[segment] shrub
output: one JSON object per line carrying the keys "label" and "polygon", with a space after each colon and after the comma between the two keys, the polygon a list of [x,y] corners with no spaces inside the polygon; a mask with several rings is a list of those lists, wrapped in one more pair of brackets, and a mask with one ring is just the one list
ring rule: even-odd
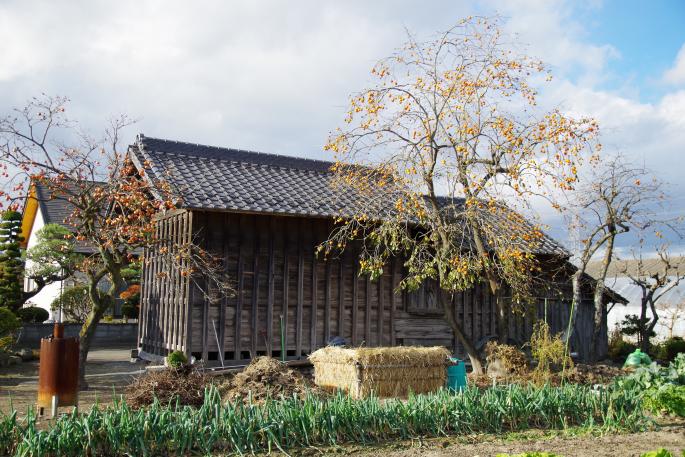
{"label": "shrub", "polygon": [[139,313],[138,307],[133,304],[127,303],[126,303],[122,305],[122,314],[124,317],[133,319],[138,317],[138,313]]}
{"label": "shrub", "polygon": [[45,321],[49,318],[49,312],[43,308],[35,306],[21,308],[15,311],[15,315],[24,323],[41,323]]}
{"label": "shrub", "polygon": [[685,353],[685,341],[683,338],[675,336],[666,340],[658,346],[658,350],[656,356],[658,359],[670,362],[680,353]]}
{"label": "shrub", "polygon": [[608,355],[611,360],[619,363],[623,363],[628,355],[638,348],[635,344],[625,341],[619,331],[613,331],[609,340]]}
{"label": "shrub", "polygon": [[0,351],[7,350],[14,342],[14,334],[21,326],[21,322],[12,311],[5,307],[0,307]]}
{"label": "shrub", "polygon": [[88,288],[86,285],[80,284],[68,288],[63,291],[61,295],[54,300],[51,305],[53,312],[61,308],[65,320],[80,323],[84,322],[88,314],[92,308],[92,302],[89,297]]}
{"label": "shrub", "polygon": [[177,350],[170,353],[167,357],[167,363],[169,367],[175,368],[179,368],[187,364],[188,360],[186,356],[183,352]]}

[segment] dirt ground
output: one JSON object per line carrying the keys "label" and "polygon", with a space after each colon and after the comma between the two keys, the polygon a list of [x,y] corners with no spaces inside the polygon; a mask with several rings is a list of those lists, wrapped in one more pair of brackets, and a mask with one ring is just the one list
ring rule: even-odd
{"label": "dirt ground", "polygon": [[[96,402],[103,404],[110,403],[115,395],[123,394],[124,387],[130,383],[132,379],[144,370],[144,364],[140,362],[130,363],[130,348],[121,348],[95,349],[89,353],[86,371],[86,377],[91,389],[79,393],[79,410],[86,411]],[[21,415],[26,413],[30,407],[34,407],[37,393],[38,371],[38,361],[31,361],[8,367],[0,368],[0,412],[9,412],[12,406]]]}
{"label": "dirt ground", "polygon": [[524,452],[545,451],[565,457],[618,457],[639,456],[643,453],[663,447],[671,451],[673,455],[679,457],[685,448],[685,421],[680,421],[663,424],[658,430],[631,434],[614,434],[602,436],[578,435],[534,431],[509,435],[503,438],[491,435],[479,435],[464,437],[452,437],[401,442],[376,446],[344,446],[337,448],[294,451],[291,455],[317,456],[322,455],[350,455],[362,457],[493,457],[500,453],[516,455]]}

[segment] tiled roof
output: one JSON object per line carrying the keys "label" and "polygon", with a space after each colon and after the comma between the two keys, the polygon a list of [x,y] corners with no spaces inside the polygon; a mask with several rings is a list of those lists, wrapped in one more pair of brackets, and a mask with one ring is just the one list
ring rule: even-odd
{"label": "tiled roof", "polygon": [[[330,170],[331,162],[201,145],[146,137],[141,134],[129,149],[138,167],[145,168],[147,175],[154,181],[162,180],[169,183],[182,200],[182,206],[191,209],[217,210],[322,217],[336,217],[355,204],[355,193],[337,191],[332,185],[333,174]],[[538,253],[568,256],[567,250],[546,235]],[[450,200],[442,198],[441,204],[448,205]],[[455,200],[455,204],[463,204],[463,200]]]}
{"label": "tiled roof", "polygon": [[148,175],[154,180],[166,180],[182,198],[184,207],[196,209],[207,209],[273,213],[277,214],[328,217],[338,214],[338,210],[351,201],[333,190],[330,184],[331,175],[329,168],[333,163],[329,162],[233,149],[226,149],[145,137],[140,134],[137,144],[130,148],[139,165],[149,163]]}

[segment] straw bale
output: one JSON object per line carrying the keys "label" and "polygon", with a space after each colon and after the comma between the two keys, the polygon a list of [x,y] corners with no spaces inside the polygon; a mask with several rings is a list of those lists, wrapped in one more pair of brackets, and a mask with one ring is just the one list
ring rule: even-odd
{"label": "straw bale", "polygon": [[315,383],[326,390],[342,390],[357,398],[364,397],[372,394],[381,397],[403,397],[411,393],[425,393],[434,391],[444,386],[446,378],[446,363],[450,353],[445,347],[399,347],[381,348],[352,348],[326,347],[312,353],[309,358],[315,369]]}

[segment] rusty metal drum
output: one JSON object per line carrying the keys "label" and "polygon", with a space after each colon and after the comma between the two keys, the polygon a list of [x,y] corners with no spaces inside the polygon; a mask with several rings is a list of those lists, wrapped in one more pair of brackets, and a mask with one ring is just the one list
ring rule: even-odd
{"label": "rusty metal drum", "polygon": [[77,406],[78,398],[79,345],[78,337],[65,338],[63,324],[56,323],[52,337],[41,339],[38,394],[37,403],[38,410],[42,414],[45,408],[51,409],[54,415],[56,408],[64,406]]}

